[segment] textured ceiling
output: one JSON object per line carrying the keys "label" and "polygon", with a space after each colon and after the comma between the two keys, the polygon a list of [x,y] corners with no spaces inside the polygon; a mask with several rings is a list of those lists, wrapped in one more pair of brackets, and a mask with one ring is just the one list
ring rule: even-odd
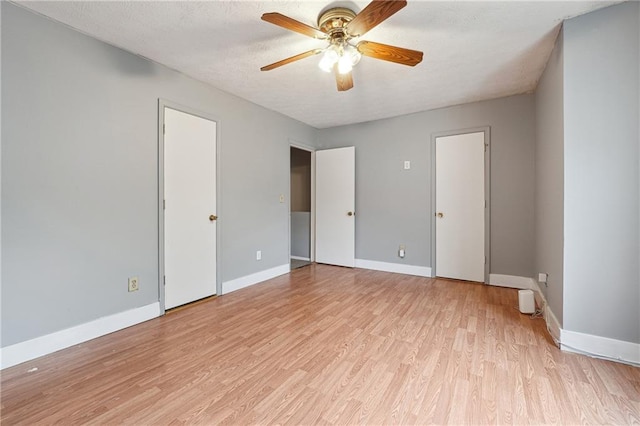
{"label": "textured ceiling", "polygon": [[324,42],[303,36],[262,21],[259,17],[266,12],[278,12],[315,27],[318,14],[329,6],[347,6],[358,13],[369,1],[341,2],[293,1],[209,1],[205,2],[149,1],[17,2],[22,6],[66,24],[94,37],[167,66],[230,93],[318,128],[322,128],[367,121],[463,103],[529,92],[534,90],[551,50],[562,20],[617,3],[596,1],[542,2],[504,1],[500,2],[468,1],[433,2],[409,0],[406,7],[356,41],[367,40],[424,51],[424,61],[413,68],[365,57],[353,70],[354,88],[346,92],[337,92],[333,75],[322,72],[317,65],[319,57],[311,57],[268,72],[261,72],[260,67],[308,50],[324,46]]}

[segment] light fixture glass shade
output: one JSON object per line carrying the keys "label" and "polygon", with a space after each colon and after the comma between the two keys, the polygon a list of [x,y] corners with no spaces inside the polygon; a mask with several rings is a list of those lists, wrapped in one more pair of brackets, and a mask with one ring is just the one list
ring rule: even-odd
{"label": "light fixture glass shade", "polygon": [[359,62],[361,58],[361,54],[357,49],[356,47],[350,44],[345,44],[344,49],[344,54],[349,56],[350,57],[352,66],[354,66]]}
{"label": "light fixture glass shade", "polygon": [[338,62],[339,58],[338,52],[335,50],[334,46],[330,46],[330,47],[326,49],[321,60],[318,65],[320,69],[326,72],[331,72],[336,62]]}
{"label": "light fixture glass shade", "polygon": [[338,66],[338,72],[341,74],[346,74],[352,71],[353,66],[357,64],[361,59],[361,55],[355,46],[352,45],[345,42],[338,44],[333,44],[326,48],[321,59],[318,64],[319,68],[326,72],[332,72],[336,63]]}
{"label": "light fixture glass shade", "polygon": [[352,59],[351,55],[345,53],[338,61],[338,72],[341,74],[346,74],[352,71],[353,66],[352,63]]}

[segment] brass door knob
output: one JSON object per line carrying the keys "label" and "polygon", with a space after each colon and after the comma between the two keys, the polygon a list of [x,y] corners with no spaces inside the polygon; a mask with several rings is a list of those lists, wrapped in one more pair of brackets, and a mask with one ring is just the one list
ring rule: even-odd
{"label": "brass door knob", "polygon": [[355,213],[350,211],[348,212],[347,213],[348,216],[353,216],[354,214]]}
{"label": "brass door knob", "polygon": [[439,212],[435,215],[439,218],[443,218],[444,216],[445,215],[441,212]]}
{"label": "brass door knob", "polygon": [[215,221],[217,220],[217,216],[215,215],[210,215],[209,218],[210,221]]}

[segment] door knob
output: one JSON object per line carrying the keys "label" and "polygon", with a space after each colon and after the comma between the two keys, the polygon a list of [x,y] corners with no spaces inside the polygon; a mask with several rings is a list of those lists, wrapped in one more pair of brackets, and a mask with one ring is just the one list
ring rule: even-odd
{"label": "door knob", "polygon": [[210,215],[209,218],[210,221],[215,221],[217,220],[217,216],[215,215]]}
{"label": "door knob", "polygon": [[350,211],[348,212],[347,213],[348,216],[352,216],[356,213]]}
{"label": "door knob", "polygon": [[439,212],[435,215],[439,218],[443,218],[444,216],[445,215],[441,212]]}

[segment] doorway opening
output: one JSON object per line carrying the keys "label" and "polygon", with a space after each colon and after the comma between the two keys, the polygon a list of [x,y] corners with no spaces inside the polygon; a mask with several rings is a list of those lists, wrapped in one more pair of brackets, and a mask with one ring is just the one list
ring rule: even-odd
{"label": "doorway opening", "polygon": [[311,263],[311,217],[312,169],[311,152],[291,146],[290,151],[290,251],[290,262],[291,270],[306,266]]}

